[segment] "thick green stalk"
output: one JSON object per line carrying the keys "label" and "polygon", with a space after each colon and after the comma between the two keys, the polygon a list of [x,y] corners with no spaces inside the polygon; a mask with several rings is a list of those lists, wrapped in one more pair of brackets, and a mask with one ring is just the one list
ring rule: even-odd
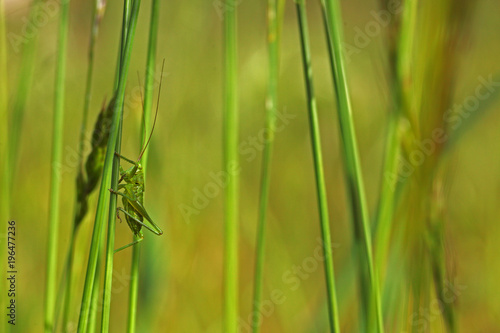
{"label": "thick green stalk", "polygon": [[74,256],[76,236],[76,230],[72,227],[71,233],[69,247],[68,245],[67,258],[65,264],[61,281],[64,285],[64,288],[57,302],[54,317],[54,324],[57,328],[59,314],[61,310],[61,306],[63,306],[62,329],[64,333],[67,329],[71,308],[70,304],[72,299],[71,296],[73,278],[72,271]]}
{"label": "thick green stalk", "polygon": [[309,37],[305,4],[303,0],[296,1],[296,3],[302,52],[304,75],[305,80],[309,115],[310,130],[315,172],[319,213],[323,245],[325,272],[325,278],[327,287],[329,323],[331,332],[340,332],[339,317],[338,311],[333,258],[331,243],[327,195],[325,182],[319,125],[316,102],[314,95],[313,80],[309,42]]}
{"label": "thick green stalk", "polygon": [[61,2],[60,13],[60,20],[58,40],[58,48],[56,62],[55,95],[53,126],[51,169],[51,176],[49,206],[49,218],[47,248],[47,265],[46,278],[45,301],[45,313],[44,326],[45,332],[52,332],[54,329],[54,316],[56,295],[57,269],[57,260],[59,217],[59,205],[61,174],[60,169],[62,157],[63,124],[65,89],[66,55],[67,42],[69,13],[69,0],[65,0]]}
{"label": "thick green stalk", "polygon": [[123,59],[123,45],[125,45],[129,27],[130,12],[132,3],[132,0],[124,0],[124,8],[122,16],[122,25],[120,45],[119,51],[117,57],[115,76],[115,80],[114,89],[115,91],[117,89],[120,77],[120,68],[122,67]]}
{"label": "thick green stalk", "polygon": [[223,131],[224,169],[228,174],[224,197],[225,206],[224,211],[224,306],[224,332],[237,332],[238,301],[238,195],[239,180],[238,173],[234,170],[239,170],[238,153],[238,130],[237,95],[237,49],[236,0],[228,0],[226,4],[226,9],[224,13],[224,118]]}
{"label": "thick green stalk", "polygon": [[123,64],[120,68],[120,77],[116,93],[116,101],[114,109],[112,125],[108,142],[101,183],[95,222],[92,237],[92,241],[89,255],[88,264],[81,306],[78,328],[78,332],[85,332],[89,317],[91,297],[96,269],[99,245],[101,238],[101,227],[104,222],[106,216],[106,212],[105,208],[109,202],[110,196],[111,176],[113,163],[115,155],[115,149],[118,137],[120,119],[122,118],[123,108],[125,93],[126,83],[132,48],[133,40],[139,8],[140,0],[135,0],[131,11],[129,28],[130,29],[126,36],[126,41],[124,49]]}
{"label": "thick green stalk", "polygon": [[375,263],[377,267],[382,268],[387,256],[390,243],[390,239],[396,190],[396,182],[395,178],[398,170],[398,158],[400,151],[400,143],[397,131],[398,121],[399,116],[396,111],[389,115],[389,122],[387,132],[387,140],[385,149],[384,164],[382,172],[380,199],[378,204],[375,228]]}
{"label": "thick green stalk", "polygon": [[[114,244],[116,220],[117,202],[117,195],[111,195],[110,200],[108,218],[106,257],[105,267],[102,313],[101,332],[108,332],[109,330],[111,303],[112,282],[113,270],[114,251],[115,247]],[[111,189],[118,189],[118,180],[120,176],[120,160],[118,156],[115,156],[113,163],[113,167],[111,179]],[[121,141],[122,119],[120,119],[115,152],[120,155],[121,149]]]}
{"label": "thick green stalk", "polygon": [[324,0],[322,4],[326,21],[328,48],[337,104],[338,116],[341,132],[346,175],[351,202],[357,246],[361,246],[360,259],[362,290],[367,293],[364,307],[368,320],[368,330],[376,329],[370,324],[375,318],[377,332],[383,332],[383,323],[376,267],[373,264],[371,228],[366,200],[356,137],[349,98],[349,94],[342,51],[342,22],[339,0]]}
{"label": "thick green stalk", "polygon": [[[93,333],[97,331],[97,314],[101,312],[99,308],[99,296],[101,276],[101,271],[103,256],[105,245],[104,238],[99,245],[98,255],[96,268],[91,295],[91,306],[87,328],[86,333]],[[106,229],[106,224],[103,223],[101,233],[104,234]],[[108,207],[106,204],[106,211]]]}
{"label": "thick green stalk", "polygon": [[[108,221],[106,257],[103,298],[103,306],[101,326],[101,332],[108,332],[110,320],[111,300],[113,272],[114,245],[116,218],[117,204],[117,195],[112,195],[110,199]],[[126,43],[121,42],[122,58],[122,66],[120,70],[119,85],[126,80],[127,73],[123,73],[123,66],[130,60],[125,57],[130,57],[131,43],[129,46],[129,38],[135,36],[135,29],[137,22],[137,18],[139,10],[140,0],[134,0],[129,14],[124,22],[123,28],[128,27],[125,36]],[[111,189],[118,189],[118,183],[120,175],[120,159],[116,155],[113,162],[113,167],[111,179]],[[120,155],[121,149],[121,137],[122,119],[120,119],[117,141],[116,140],[115,152]],[[123,99],[120,108],[122,109],[121,116],[123,116]],[[127,9],[125,6],[125,13]]]}
{"label": "thick green stalk", "polygon": [[[380,272],[384,272],[390,243],[390,236],[392,232],[393,215],[395,206],[396,183],[397,179],[398,165],[398,159],[401,149],[401,143],[398,128],[402,110],[402,85],[398,73],[398,64],[400,59],[404,58],[405,54],[401,54],[401,50],[407,50],[399,47],[401,36],[400,30],[401,25],[397,23],[397,18],[393,18],[387,35],[389,44],[387,54],[389,73],[389,79],[392,97],[386,136],[386,141],[381,179],[380,197],[378,202],[374,227],[374,236],[375,259],[374,263]],[[388,0],[382,1],[384,6],[388,6]]]}
{"label": "thick green stalk", "polygon": [[[139,268],[141,248],[142,244],[139,242],[133,246],[131,270],[130,276],[129,295],[128,315],[127,322],[127,332],[131,333],[136,332],[137,312],[138,297],[139,283]],[[133,241],[137,241],[138,237],[134,235],[133,237]]]}
{"label": "thick green stalk", "polygon": [[[415,22],[417,2],[409,0],[404,7],[401,23],[395,43],[394,57],[391,63],[391,85],[393,96],[394,109],[389,118],[389,122],[384,162],[381,194],[378,205],[375,228],[375,265],[384,272],[386,282],[381,284],[383,292],[385,296],[382,304],[386,314],[391,313],[392,304],[387,302],[393,302],[395,298],[400,299],[401,295],[393,296],[396,289],[392,287],[396,278],[394,274],[390,274],[394,260],[389,254],[389,248],[397,249],[396,243],[390,242],[390,238],[394,231],[394,210],[401,198],[402,190],[402,183],[397,180],[398,174],[398,157],[401,153],[401,137],[398,131],[399,120],[402,115],[406,115],[410,119],[410,115],[403,91],[408,88],[402,83],[405,82],[404,73],[408,73],[411,65],[411,57],[416,26]],[[382,287],[391,285],[391,288]]]}
{"label": "thick green stalk", "polygon": [[[87,328],[87,332],[92,333],[97,330],[97,314],[103,312],[98,308],[99,304],[98,300],[99,298],[99,292],[101,276],[100,272],[105,246],[105,241],[102,237],[99,242],[99,248],[97,256],[96,271],[94,277],[91,298],[91,305],[88,324]],[[124,50],[124,46],[126,43],[126,37],[128,32],[131,6],[132,0],[124,0],[124,7],[122,17],[122,26],[120,42],[117,57],[115,76],[115,80],[113,90],[116,92],[118,88],[120,77]],[[101,234],[104,234],[107,226],[103,223],[102,226]],[[109,211],[109,201],[103,211]]]}
{"label": "thick green stalk", "polygon": [[[264,144],[262,168],[258,224],[256,244],[254,283],[253,308],[254,314],[259,313],[262,294],[265,245],[265,235],[270,182],[271,160],[275,131],[276,122],[277,100],[278,95],[277,86],[279,70],[278,68],[279,56],[279,34],[278,11],[280,7],[277,0],[268,0],[268,46],[269,74],[268,95],[266,105],[266,128],[268,135]],[[259,333],[261,324],[258,321],[259,316],[253,315],[252,327],[253,333]]]}
{"label": "thick green stalk", "polygon": [[92,333],[96,332],[97,318],[97,313],[100,311],[97,311],[99,300],[99,293],[100,287],[99,283],[100,279],[100,259],[99,261],[99,265],[97,266],[98,268],[96,272],[96,280],[94,281],[91,298],[91,311],[89,315],[89,320],[87,329],[86,333]]}
{"label": "thick green stalk", "polygon": [[398,178],[398,157],[401,152],[401,140],[398,127],[402,111],[402,97],[401,92],[403,88],[398,75],[398,62],[402,57],[401,48],[395,48],[398,44],[399,38],[390,41],[394,43],[393,52],[389,51],[390,81],[392,100],[388,121],[383,167],[382,171],[380,195],[377,207],[375,223],[373,228],[374,232],[375,264],[381,272],[385,270],[385,265],[390,245],[390,238],[393,227],[393,217],[396,199],[396,190]]}
{"label": "thick green stalk", "polygon": [[[151,114],[154,89],[156,54],[159,16],[159,10],[160,0],[152,0],[148,49],[145,79],[144,110],[143,115],[141,139],[141,147],[145,147],[148,136],[148,131],[151,121]],[[129,289],[129,309],[127,327],[127,332],[132,333],[136,331],[137,306],[138,302],[139,278],[139,269],[140,253],[142,244],[138,243],[133,247],[131,271],[131,277]],[[149,149],[146,148],[143,154],[141,162],[143,169],[145,187],[146,185],[146,176],[148,161]],[[134,236],[134,241],[138,239]]]}

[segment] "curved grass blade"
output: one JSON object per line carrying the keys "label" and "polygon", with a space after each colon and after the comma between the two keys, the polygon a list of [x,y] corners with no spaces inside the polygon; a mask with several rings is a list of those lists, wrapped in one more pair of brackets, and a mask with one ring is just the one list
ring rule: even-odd
{"label": "curved grass blade", "polygon": [[[268,0],[268,50],[269,68],[268,95],[266,105],[266,126],[268,136],[264,144],[261,181],[259,212],[259,217],[256,242],[253,309],[254,313],[259,313],[261,304],[263,281],[264,256],[267,213],[269,198],[270,177],[272,152],[275,132],[278,95],[279,52],[280,29],[282,22],[284,1],[280,0]],[[259,333],[261,323],[258,322],[258,316],[253,316],[252,329],[254,333]]]}
{"label": "curved grass blade", "polygon": [[[346,176],[354,225],[356,244],[361,248],[359,261],[361,276],[361,291],[365,298],[363,306],[366,315],[367,329],[384,332],[377,273],[376,268],[373,263],[371,230],[362,174],[350,102],[344,62],[342,52],[342,22],[339,0],[322,0],[322,6],[328,45],[330,63],[338,112],[337,113],[341,131]],[[374,321],[375,325],[370,324]]]}

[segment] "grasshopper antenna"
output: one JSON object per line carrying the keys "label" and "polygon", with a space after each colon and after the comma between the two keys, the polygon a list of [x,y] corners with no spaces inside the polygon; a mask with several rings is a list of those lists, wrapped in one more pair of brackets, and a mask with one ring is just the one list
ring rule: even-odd
{"label": "grasshopper antenna", "polygon": [[[160,96],[162,82],[163,74],[164,69],[165,59],[163,59],[161,74],[160,78],[159,89],[155,114],[155,117],[153,123],[152,129],[149,137],[145,145],[140,154],[137,162],[139,162],[141,159],[146,149],[150,142],[155,126],[157,118],[159,108]],[[141,101],[142,99],[142,91],[141,89]],[[144,101],[142,101],[143,105],[143,110],[144,108]]]}
{"label": "grasshopper antenna", "polygon": [[[140,96],[141,100],[141,104],[143,112],[143,115],[141,123],[141,129],[144,137],[145,129],[145,106],[142,89],[139,89]],[[137,76],[139,87],[142,87],[142,85],[139,71],[137,71]],[[143,144],[144,138],[145,137],[141,138],[141,144]]]}

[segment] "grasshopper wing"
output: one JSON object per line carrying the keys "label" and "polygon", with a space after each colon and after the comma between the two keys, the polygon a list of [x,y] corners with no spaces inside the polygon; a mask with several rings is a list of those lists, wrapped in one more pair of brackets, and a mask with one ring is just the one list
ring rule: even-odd
{"label": "grasshopper wing", "polygon": [[130,203],[136,211],[140,213],[145,219],[144,221],[143,219],[144,227],[145,227],[152,232],[157,235],[162,235],[163,231],[154,223],[144,207],[139,201],[135,200],[134,201],[130,201]]}

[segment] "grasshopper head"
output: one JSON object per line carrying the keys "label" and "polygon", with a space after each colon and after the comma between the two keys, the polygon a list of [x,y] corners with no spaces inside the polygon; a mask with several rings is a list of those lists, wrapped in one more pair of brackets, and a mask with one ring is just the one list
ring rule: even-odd
{"label": "grasshopper head", "polygon": [[143,168],[141,164],[137,162],[137,164],[132,166],[124,171],[120,166],[120,172],[121,176],[126,183],[143,183]]}

